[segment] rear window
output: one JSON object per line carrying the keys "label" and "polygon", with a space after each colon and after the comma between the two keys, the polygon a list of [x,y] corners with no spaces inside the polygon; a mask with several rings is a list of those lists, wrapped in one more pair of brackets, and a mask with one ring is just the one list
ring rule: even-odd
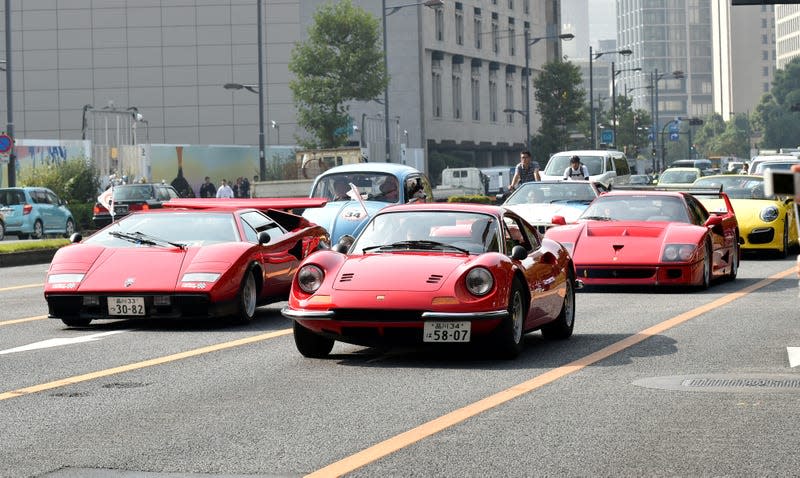
{"label": "rear window", "polygon": [[153,187],[150,185],[126,185],[124,186],[119,186],[114,189],[114,201],[132,201],[153,199]]}
{"label": "rear window", "polygon": [[23,191],[14,189],[0,189],[0,205],[11,206],[25,204],[25,199]]}

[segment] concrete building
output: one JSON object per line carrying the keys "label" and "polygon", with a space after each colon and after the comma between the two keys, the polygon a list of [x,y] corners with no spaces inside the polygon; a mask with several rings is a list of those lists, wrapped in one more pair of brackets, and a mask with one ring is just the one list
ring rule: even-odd
{"label": "concrete building", "polygon": [[770,91],[776,67],[775,19],[773,6],[762,5],[731,6],[729,35],[731,47],[730,52],[731,66],[730,71],[731,95],[730,110],[726,116],[724,111],[716,110],[726,119],[738,113],[752,113],[765,93]]}
{"label": "concrete building", "polygon": [[774,6],[775,24],[775,35],[774,40],[776,44],[776,58],[777,68],[782,68],[790,61],[800,55],[800,5],[794,5],[785,4]]}
{"label": "concrete building", "polygon": [[[82,136],[82,117],[86,110],[131,110],[141,114],[151,143],[210,144],[258,144],[258,96],[243,90],[223,90],[224,83],[257,84],[257,3],[251,0],[11,0],[13,96],[17,138],[78,139]],[[476,0],[448,2],[436,9],[404,2],[387,2],[388,65],[392,81],[389,89],[392,161],[399,160],[400,144],[427,152],[468,155],[477,165],[510,164],[525,144],[525,115],[502,112],[507,109],[523,112],[528,89],[524,38],[554,37],[560,33],[559,0]],[[267,145],[291,144],[305,133],[297,128],[287,68],[294,43],[303,40],[319,0],[264,0],[265,125]],[[376,102],[351,105],[351,116],[360,128],[366,142],[381,145],[383,106]],[[560,41],[549,38],[530,46],[530,71],[534,76],[546,61],[561,57]],[[380,1],[360,0],[353,2],[380,18],[383,12]],[[531,103],[531,132],[535,133],[540,122]],[[0,87],[0,108],[5,109],[5,81]],[[393,12],[392,4],[406,6]]]}

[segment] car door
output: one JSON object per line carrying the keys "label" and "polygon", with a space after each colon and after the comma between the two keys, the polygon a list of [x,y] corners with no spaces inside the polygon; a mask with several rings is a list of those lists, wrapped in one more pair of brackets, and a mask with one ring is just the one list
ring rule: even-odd
{"label": "car door", "polygon": [[66,223],[68,216],[67,210],[60,198],[53,192],[47,189],[45,192],[50,209],[50,221],[51,221],[49,229],[53,230],[62,231],[66,231]]}
{"label": "car door", "polygon": [[293,233],[289,233],[269,217],[257,211],[248,211],[241,214],[246,239],[250,242],[258,243],[258,234],[266,231],[270,237],[270,241],[262,246],[257,258],[263,269],[263,280],[262,297],[281,296],[288,294],[293,276],[296,271],[305,249],[305,245],[302,238]]}
{"label": "car door", "polygon": [[543,255],[540,242],[534,233],[533,239],[527,232],[523,222],[517,217],[506,213],[503,217],[503,235],[506,253],[509,257],[514,247],[519,245],[526,249],[527,255],[524,259],[515,262],[522,272],[526,280],[526,285],[531,299],[526,320],[525,329],[530,329],[546,317],[550,309],[547,285],[547,280],[552,274],[552,267],[542,261]]}
{"label": "car door", "polygon": [[42,222],[45,231],[51,230],[55,228],[55,214],[54,210],[55,206],[52,202],[52,198],[49,197],[46,190],[42,189],[33,189],[30,193],[32,199],[35,204],[34,209],[34,214],[40,218]]}

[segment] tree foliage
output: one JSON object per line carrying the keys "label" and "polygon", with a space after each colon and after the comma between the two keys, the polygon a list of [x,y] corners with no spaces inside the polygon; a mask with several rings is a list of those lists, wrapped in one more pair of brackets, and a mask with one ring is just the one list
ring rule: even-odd
{"label": "tree foliage", "polygon": [[753,125],[755,129],[761,130],[763,135],[759,147],[764,148],[777,149],[783,147],[797,147],[800,143],[800,111],[793,111],[793,107],[800,104],[800,56],[789,62],[784,69],[777,70],[772,84],[771,91],[763,96],[753,115]]}
{"label": "tree foliage", "polygon": [[292,51],[289,68],[296,77],[289,83],[297,110],[298,124],[315,137],[311,140],[297,139],[303,146],[329,148],[342,146],[347,138],[351,121],[346,103],[353,100],[364,101],[373,99],[383,91],[388,82],[379,35],[380,29],[379,21],[361,8],[354,6],[351,0],[343,0],[336,3],[325,3],[315,12],[313,23],[309,30],[307,40],[297,45]]}
{"label": "tree foliage", "polygon": [[715,113],[706,118],[702,127],[698,130],[693,142],[696,146],[696,153],[698,157],[735,156],[741,158],[750,158],[750,121],[746,113],[737,114],[732,121],[725,122],[720,114]]}
{"label": "tree foliage", "polygon": [[532,81],[535,90],[536,110],[540,113],[542,123],[537,134],[532,140],[537,156],[549,157],[553,153],[564,150],[569,143],[569,130],[583,120],[585,113],[583,107],[585,100],[585,91],[581,88],[582,80],[579,68],[574,63],[557,60],[545,64],[542,73]]}

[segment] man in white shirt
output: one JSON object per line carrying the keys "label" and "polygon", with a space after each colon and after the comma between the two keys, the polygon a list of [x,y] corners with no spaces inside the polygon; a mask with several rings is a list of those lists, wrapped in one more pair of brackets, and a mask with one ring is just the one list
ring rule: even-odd
{"label": "man in white shirt", "polygon": [[568,166],[564,172],[564,180],[589,180],[589,175],[588,168],[582,164],[579,157],[576,155],[570,158],[570,166]]}
{"label": "man in white shirt", "polygon": [[232,188],[228,184],[226,179],[221,179],[221,185],[218,189],[216,195],[217,198],[233,198],[234,194]]}

